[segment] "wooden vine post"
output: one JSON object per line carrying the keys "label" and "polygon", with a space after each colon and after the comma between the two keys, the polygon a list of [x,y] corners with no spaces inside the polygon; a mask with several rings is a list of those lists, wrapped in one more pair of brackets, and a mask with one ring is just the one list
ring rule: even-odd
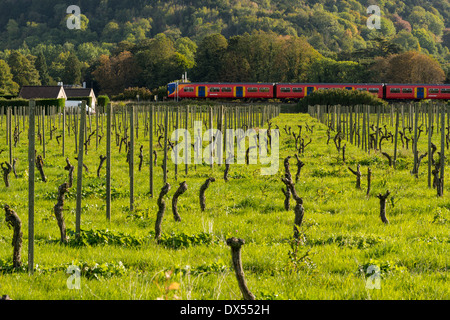
{"label": "wooden vine post", "polygon": [[163,169],[163,178],[164,184],[167,183],[167,159],[168,135],[168,130],[169,132],[168,125],[169,111],[167,106],[166,105],[165,116],[165,120],[164,118],[165,123],[164,128],[164,150]]}
{"label": "wooden vine post", "polygon": [[186,106],[186,110],[185,123],[186,127],[184,128],[185,130],[185,134],[184,138],[185,142],[185,174],[188,175],[188,171],[189,163],[188,155],[189,153],[187,151],[189,147],[189,143],[187,138],[188,134],[189,122],[189,110],[190,110],[189,106],[190,105]]}
{"label": "wooden vine post", "polygon": [[371,181],[372,171],[370,167],[368,169],[367,182],[368,182],[366,195],[368,198],[371,190]]}
{"label": "wooden vine post", "polygon": [[396,110],[396,122],[395,129],[394,146],[394,156],[393,165],[394,169],[396,169],[397,155],[398,134],[399,120],[399,111],[397,107]]}
{"label": "wooden vine post", "polygon": [[107,126],[106,157],[106,217],[108,222],[111,222],[111,129],[112,105],[108,103],[107,110]]}
{"label": "wooden vine post", "polygon": [[153,123],[154,105],[150,106],[149,125],[149,147],[150,152],[149,153],[150,157],[149,170],[149,193],[152,198],[153,196],[153,152],[154,154],[153,147],[153,133],[154,135],[153,128]]}
{"label": "wooden vine post", "polygon": [[442,197],[443,196],[444,186],[444,178],[445,158],[445,105],[442,105],[441,108],[441,142],[440,163],[440,184],[438,190],[438,196]]}
{"label": "wooden vine post", "polygon": [[431,134],[432,122],[432,106],[430,105],[428,105],[428,187],[431,188],[432,186],[431,182],[432,168],[433,157],[431,149],[431,138],[432,132]]}
{"label": "wooden vine post", "polygon": [[62,156],[65,157],[65,137],[66,119],[66,110],[64,106],[63,110],[62,121]]}
{"label": "wooden vine post", "polygon": [[129,161],[129,166],[130,188],[130,211],[134,211],[134,161],[135,131],[135,127],[134,120],[135,110],[134,106],[130,106],[130,132]]}
{"label": "wooden vine post", "polygon": [[77,186],[76,209],[76,237],[79,238],[81,234],[81,209],[82,191],[83,173],[83,169],[84,141],[84,137],[85,129],[84,131],[86,120],[86,101],[83,101],[80,112],[81,116],[80,120],[79,133],[79,142],[78,147],[79,145],[78,155],[77,182]]}
{"label": "wooden vine post", "polygon": [[12,135],[12,108],[10,107],[7,112],[8,112],[8,136],[9,154],[9,164],[13,163],[12,162],[13,156]]}
{"label": "wooden vine post", "polygon": [[36,104],[34,100],[30,100],[29,105],[29,129],[28,136],[29,140],[28,155],[29,177],[28,178],[28,270],[29,274],[33,274],[34,270],[33,265],[34,267],[34,217],[35,183],[34,185],[35,180],[34,175],[35,177],[35,110]]}
{"label": "wooden vine post", "polygon": [[239,287],[245,301],[246,300],[256,300],[255,296],[252,293],[249,289],[246,282],[241,259],[241,247],[245,244],[245,240],[234,237],[227,239],[227,245],[230,246],[232,255],[232,261]]}

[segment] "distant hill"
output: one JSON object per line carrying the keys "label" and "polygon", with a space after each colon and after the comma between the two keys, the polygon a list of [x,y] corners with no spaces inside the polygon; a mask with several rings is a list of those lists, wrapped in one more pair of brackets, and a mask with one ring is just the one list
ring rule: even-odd
{"label": "distant hill", "polygon": [[[197,42],[210,33],[220,33],[227,37],[250,32],[255,29],[274,32],[281,35],[305,35],[317,49],[335,51],[359,48],[364,45],[370,33],[366,26],[367,8],[370,4],[380,4],[383,18],[383,34],[390,36],[400,33],[402,30],[413,31],[413,36],[420,42],[421,46],[434,53],[441,49],[432,46],[441,43],[444,30],[449,27],[450,6],[448,0],[385,0],[381,1],[325,0],[190,0],[147,1],[143,0],[128,1],[118,0],[92,0],[72,1],[71,4],[79,5],[84,16],[84,31],[74,36],[65,27],[67,1],[56,0],[1,0],[0,5],[0,21],[1,31],[0,49],[17,49],[25,42],[30,48],[40,43],[55,44],[93,42],[117,43],[123,40],[135,41],[144,38],[151,38],[160,32],[175,37],[189,37]],[[424,35],[417,30],[426,30]],[[399,42],[406,41],[403,37]]]}
{"label": "distant hill", "polygon": [[[32,62],[42,53],[38,60],[40,77],[47,83],[64,80],[64,73],[71,80],[69,72],[65,72],[69,55],[73,61],[79,60],[82,80],[95,84],[94,70],[102,63],[108,63],[102,55],[126,59],[129,50],[133,64],[143,57],[145,49],[154,50],[164,43],[165,49],[172,52],[177,64],[177,69],[172,68],[177,75],[181,69],[189,71],[194,68],[197,48],[205,37],[218,33],[226,38],[258,32],[273,33],[282,37],[299,37],[306,41],[323,57],[337,61],[355,61],[360,63],[363,58],[371,59],[397,52],[416,51],[432,56],[441,66],[449,79],[450,63],[450,29],[449,22],[450,6],[448,0],[256,0],[136,0],[132,1],[114,0],[87,0],[71,1],[70,4],[79,5],[81,12],[81,30],[69,30],[66,25],[68,1],[58,0],[0,0],[0,59],[7,61],[12,50],[18,50]],[[367,27],[368,7],[373,4],[381,5],[381,30],[372,30]],[[173,43],[171,45],[162,40],[152,47],[151,41],[163,35]],[[135,81],[134,85],[150,84],[144,81]],[[227,58],[231,61],[234,57],[228,54]]]}

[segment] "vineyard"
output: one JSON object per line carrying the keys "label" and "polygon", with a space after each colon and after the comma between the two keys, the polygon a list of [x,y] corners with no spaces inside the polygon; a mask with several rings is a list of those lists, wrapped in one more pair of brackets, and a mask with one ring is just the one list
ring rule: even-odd
{"label": "vineyard", "polygon": [[[341,107],[314,106],[305,114],[282,113],[277,105],[189,105],[156,104],[114,105],[91,115],[30,105],[35,115],[29,116],[29,108],[0,109],[0,158],[3,180],[0,184],[0,208],[5,215],[0,224],[0,296],[7,295],[13,299],[67,299],[146,300],[167,299],[234,300],[254,298],[259,300],[316,299],[449,299],[450,234],[449,169],[450,119],[448,106],[425,104]],[[172,161],[171,152],[176,144],[172,137],[176,129],[187,128],[194,138],[196,122],[201,122],[203,133],[208,129],[254,129],[261,143],[263,129],[269,129],[269,151],[274,153],[275,128],[279,133],[279,169],[275,175],[261,175],[261,168],[268,165],[251,161],[250,138],[246,138],[246,158],[243,164],[219,164],[206,161],[177,164]],[[68,288],[70,266],[78,267],[81,275],[78,289]],[[246,290],[239,285],[235,274],[239,250]],[[191,157],[200,149],[206,150],[210,142],[191,140]],[[369,286],[376,277],[379,281],[380,289]],[[30,179],[29,162],[33,163],[34,179]]]}

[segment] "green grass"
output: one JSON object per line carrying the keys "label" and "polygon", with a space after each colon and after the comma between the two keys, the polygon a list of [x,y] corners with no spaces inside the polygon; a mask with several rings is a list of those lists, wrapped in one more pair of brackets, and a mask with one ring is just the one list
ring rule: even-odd
{"label": "green grass", "polygon": [[[208,165],[191,166],[187,177],[181,167],[175,182],[173,164],[169,161],[169,183],[173,186],[166,199],[166,210],[162,225],[164,242],[157,244],[152,237],[158,208],[156,199],[162,186],[162,154],[154,138],[158,159],[155,180],[155,198],[149,198],[148,143],[141,128],[136,146],[144,145],[145,162],[143,172],[135,172],[135,212],[129,210],[129,184],[125,152],[113,146],[112,172],[113,203],[111,224],[106,223],[104,168],[100,179],[95,176],[100,154],[104,154],[106,138],[102,140],[98,151],[93,141],[84,160],[91,171],[83,176],[82,229],[88,231],[89,246],[59,244],[59,231],[53,212],[58,186],[66,181],[65,161],[55,139],[47,137],[45,169],[49,181],[43,184],[36,171],[35,250],[35,263],[38,267],[34,275],[29,276],[26,271],[0,272],[0,294],[7,294],[14,299],[242,299],[232,267],[230,250],[224,241],[232,235],[246,240],[242,250],[243,265],[248,286],[258,299],[449,299],[450,240],[449,236],[450,208],[448,183],[444,190],[444,197],[438,198],[434,189],[428,189],[426,172],[427,158],[423,158],[418,179],[412,176],[412,150],[400,150],[401,165],[397,171],[390,168],[382,155],[373,151],[368,154],[347,142],[347,164],[342,163],[332,141],[327,145],[326,127],[305,114],[282,114],[272,121],[281,128],[304,124],[315,125],[313,134],[302,133],[313,140],[301,157],[305,164],[295,190],[304,200],[305,215],[302,230],[304,237],[296,260],[290,258],[294,213],[284,211],[281,178],[284,174],[283,159],[295,153],[293,137],[280,130],[280,167],[277,176],[260,176],[260,165],[231,165],[228,184],[223,181],[224,166],[215,165],[212,172]],[[18,160],[18,180],[11,175],[11,187],[7,188],[0,182],[0,205],[9,204],[22,219],[23,238],[22,259],[26,267],[28,248],[28,185],[26,132],[13,153]],[[12,261],[12,230],[8,229],[3,218],[0,224],[0,266],[7,267]],[[90,267],[81,277],[81,290],[69,290],[66,283],[69,276],[64,270],[73,263]],[[366,290],[366,267],[371,264],[382,266],[381,289]],[[68,229],[75,230],[76,182],[65,202],[65,220]],[[172,215],[171,199],[180,182],[187,180],[188,191],[179,198],[178,207],[182,222],[175,222]],[[388,226],[380,222],[378,194],[388,190],[392,191],[387,203]],[[217,179],[206,192],[206,212],[201,212],[198,197],[199,189],[209,175]],[[355,190],[355,179],[346,166],[355,168],[359,162],[363,173],[362,190]],[[67,136],[67,153],[72,163],[76,165],[73,136]],[[368,164],[372,170],[372,190],[366,198],[366,176]],[[426,152],[426,139],[423,133],[418,145],[420,153]],[[393,154],[391,142],[383,142],[383,151]],[[0,133],[0,141],[6,141],[4,118]],[[181,284],[178,290],[165,290],[173,282]],[[9,155],[7,150],[0,155],[0,161],[6,161]],[[292,158],[291,171],[295,174],[296,166]],[[308,259],[299,259],[309,249]],[[126,269],[119,272],[119,261]],[[37,145],[38,154],[42,154],[42,146]],[[437,145],[438,137],[434,134],[433,140]],[[135,163],[139,160],[137,147]],[[450,179],[447,169],[445,181]]]}

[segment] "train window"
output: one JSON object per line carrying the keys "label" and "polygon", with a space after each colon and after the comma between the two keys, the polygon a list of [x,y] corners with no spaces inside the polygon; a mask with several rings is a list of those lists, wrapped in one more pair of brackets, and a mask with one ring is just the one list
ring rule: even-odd
{"label": "train window", "polygon": [[194,88],[192,87],[185,87],[184,90],[184,92],[194,92]]}
{"label": "train window", "polygon": [[211,87],[210,90],[210,92],[220,92],[220,88],[216,87]]}
{"label": "train window", "polygon": [[367,88],[357,88],[358,91],[367,91]]}
{"label": "train window", "polygon": [[299,87],[294,87],[293,90],[293,92],[298,93],[299,93],[303,92],[303,88]]}
{"label": "train window", "polygon": [[391,88],[390,91],[392,93],[400,93],[400,88]]}
{"label": "train window", "polygon": [[261,87],[263,88],[260,88],[260,92],[269,92],[270,90],[270,88],[265,87]]}
{"label": "train window", "polygon": [[223,87],[222,90],[222,92],[232,92],[232,88],[230,87]]}
{"label": "train window", "polygon": [[428,89],[428,92],[432,94],[436,94],[439,93],[439,89],[435,88],[432,88]]}
{"label": "train window", "polygon": [[414,91],[410,88],[403,88],[402,91],[402,93],[411,93]]}
{"label": "train window", "polygon": [[247,87],[247,92],[258,92],[258,88],[254,87],[249,87],[248,89]]}
{"label": "train window", "polygon": [[450,89],[441,89],[441,93],[446,94],[450,94]]}
{"label": "train window", "polygon": [[287,93],[291,92],[291,88],[285,87],[280,88],[280,91],[283,92]]}
{"label": "train window", "polygon": [[372,93],[378,93],[379,92],[379,88],[369,88],[369,90],[368,91]]}

